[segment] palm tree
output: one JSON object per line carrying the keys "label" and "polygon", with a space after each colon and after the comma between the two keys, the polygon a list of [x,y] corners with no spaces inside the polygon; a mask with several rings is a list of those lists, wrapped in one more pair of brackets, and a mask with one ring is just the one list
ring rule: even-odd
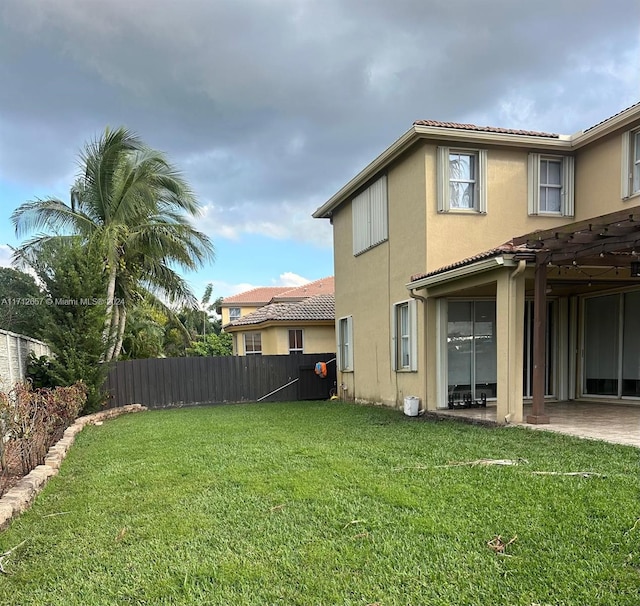
{"label": "palm tree", "polygon": [[113,130],[107,128],[101,137],[87,144],[80,156],[80,172],[72,189],[69,204],[55,198],[38,199],[24,203],[13,212],[12,219],[19,237],[38,230],[38,233],[16,250],[16,258],[26,260],[33,258],[47,241],[80,236],[88,254],[100,256],[107,279],[105,319],[103,337],[105,344],[104,361],[110,361],[119,355],[129,307],[144,294],[158,302],[162,301],[195,307],[198,301],[174,268],[195,269],[213,257],[213,246],[209,238],[191,225],[188,218],[198,216],[200,206],[182,175],[168,162],[162,153],[149,148],[134,134],[124,128]]}

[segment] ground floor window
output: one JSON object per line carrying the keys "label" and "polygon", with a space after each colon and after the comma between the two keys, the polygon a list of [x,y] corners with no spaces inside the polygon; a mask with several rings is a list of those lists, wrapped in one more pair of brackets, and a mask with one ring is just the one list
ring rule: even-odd
{"label": "ground floor window", "polygon": [[289,353],[303,353],[304,350],[303,345],[303,333],[302,329],[289,329]]}
{"label": "ground floor window", "polygon": [[245,355],[262,355],[261,338],[261,332],[253,332],[249,333],[244,333]]}
{"label": "ground floor window", "polygon": [[616,397],[640,397],[640,318],[638,314],[640,307],[640,291],[587,298],[584,302],[584,327],[583,340],[584,352],[583,391],[585,395],[596,395]]}
{"label": "ground floor window", "polygon": [[468,398],[475,400],[483,398],[495,398],[497,389],[496,344],[496,308],[495,301],[449,301],[447,319],[447,342],[448,392],[450,401],[463,401]]}

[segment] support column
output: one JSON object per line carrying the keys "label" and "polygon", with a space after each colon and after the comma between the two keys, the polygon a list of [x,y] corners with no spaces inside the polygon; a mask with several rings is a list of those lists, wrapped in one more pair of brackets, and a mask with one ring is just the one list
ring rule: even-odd
{"label": "support column", "polygon": [[546,320],[547,310],[546,300],[547,266],[539,258],[536,262],[534,293],[534,321],[533,344],[532,414],[527,416],[526,421],[532,424],[545,424],[550,422],[550,418],[545,413],[544,403],[545,381],[545,368],[546,364],[545,353]]}
{"label": "support column", "polygon": [[525,287],[524,274],[525,264],[509,274],[505,270],[498,276],[496,295],[497,368],[497,399],[496,420],[500,423],[521,423],[523,419],[523,364]]}

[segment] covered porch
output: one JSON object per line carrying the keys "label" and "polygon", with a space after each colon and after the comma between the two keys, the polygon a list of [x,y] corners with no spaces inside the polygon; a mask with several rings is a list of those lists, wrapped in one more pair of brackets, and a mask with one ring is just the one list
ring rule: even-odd
{"label": "covered porch", "polygon": [[[454,408],[447,413],[486,417],[498,423],[565,425],[562,414],[585,413],[584,425],[596,422],[593,410],[607,410],[613,405],[640,410],[640,249],[640,206],[626,210],[525,235],[499,247],[433,272],[414,277],[407,286],[413,296],[424,301],[426,329],[425,343],[427,363],[426,410],[433,411]],[[611,423],[616,430],[640,431],[640,423],[631,421],[631,425]],[[566,401],[591,401],[592,411],[588,411]],[[564,407],[551,403],[555,401],[565,402]]]}
{"label": "covered porch", "polygon": [[[586,401],[565,401],[561,402],[546,403],[545,408],[552,421],[548,424],[530,424],[524,423],[514,424],[535,429],[547,430],[583,438],[596,439],[614,443],[634,446],[640,448],[640,406]],[[428,414],[444,418],[450,418],[497,425],[497,406],[489,406],[485,408],[459,410],[440,410]],[[532,405],[524,404],[525,416],[531,413]]]}

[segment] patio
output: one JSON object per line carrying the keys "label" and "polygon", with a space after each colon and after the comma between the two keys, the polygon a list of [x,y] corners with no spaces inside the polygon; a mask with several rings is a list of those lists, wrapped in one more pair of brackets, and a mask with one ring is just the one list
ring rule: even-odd
{"label": "patio", "polygon": [[[545,411],[551,419],[550,423],[540,425],[524,423],[517,425],[536,430],[552,431],[587,438],[640,447],[640,406],[632,404],[614,404],[589,401],[568,402],[545,403]],[[461,418],[481,422],[496,423],[496,406],[489,406],[485,408],[475,408],[459,410],[444,410],[432,411],[428,414],[442,417]],[[524,404],[524,416],[531,413],[531,404]]]}

